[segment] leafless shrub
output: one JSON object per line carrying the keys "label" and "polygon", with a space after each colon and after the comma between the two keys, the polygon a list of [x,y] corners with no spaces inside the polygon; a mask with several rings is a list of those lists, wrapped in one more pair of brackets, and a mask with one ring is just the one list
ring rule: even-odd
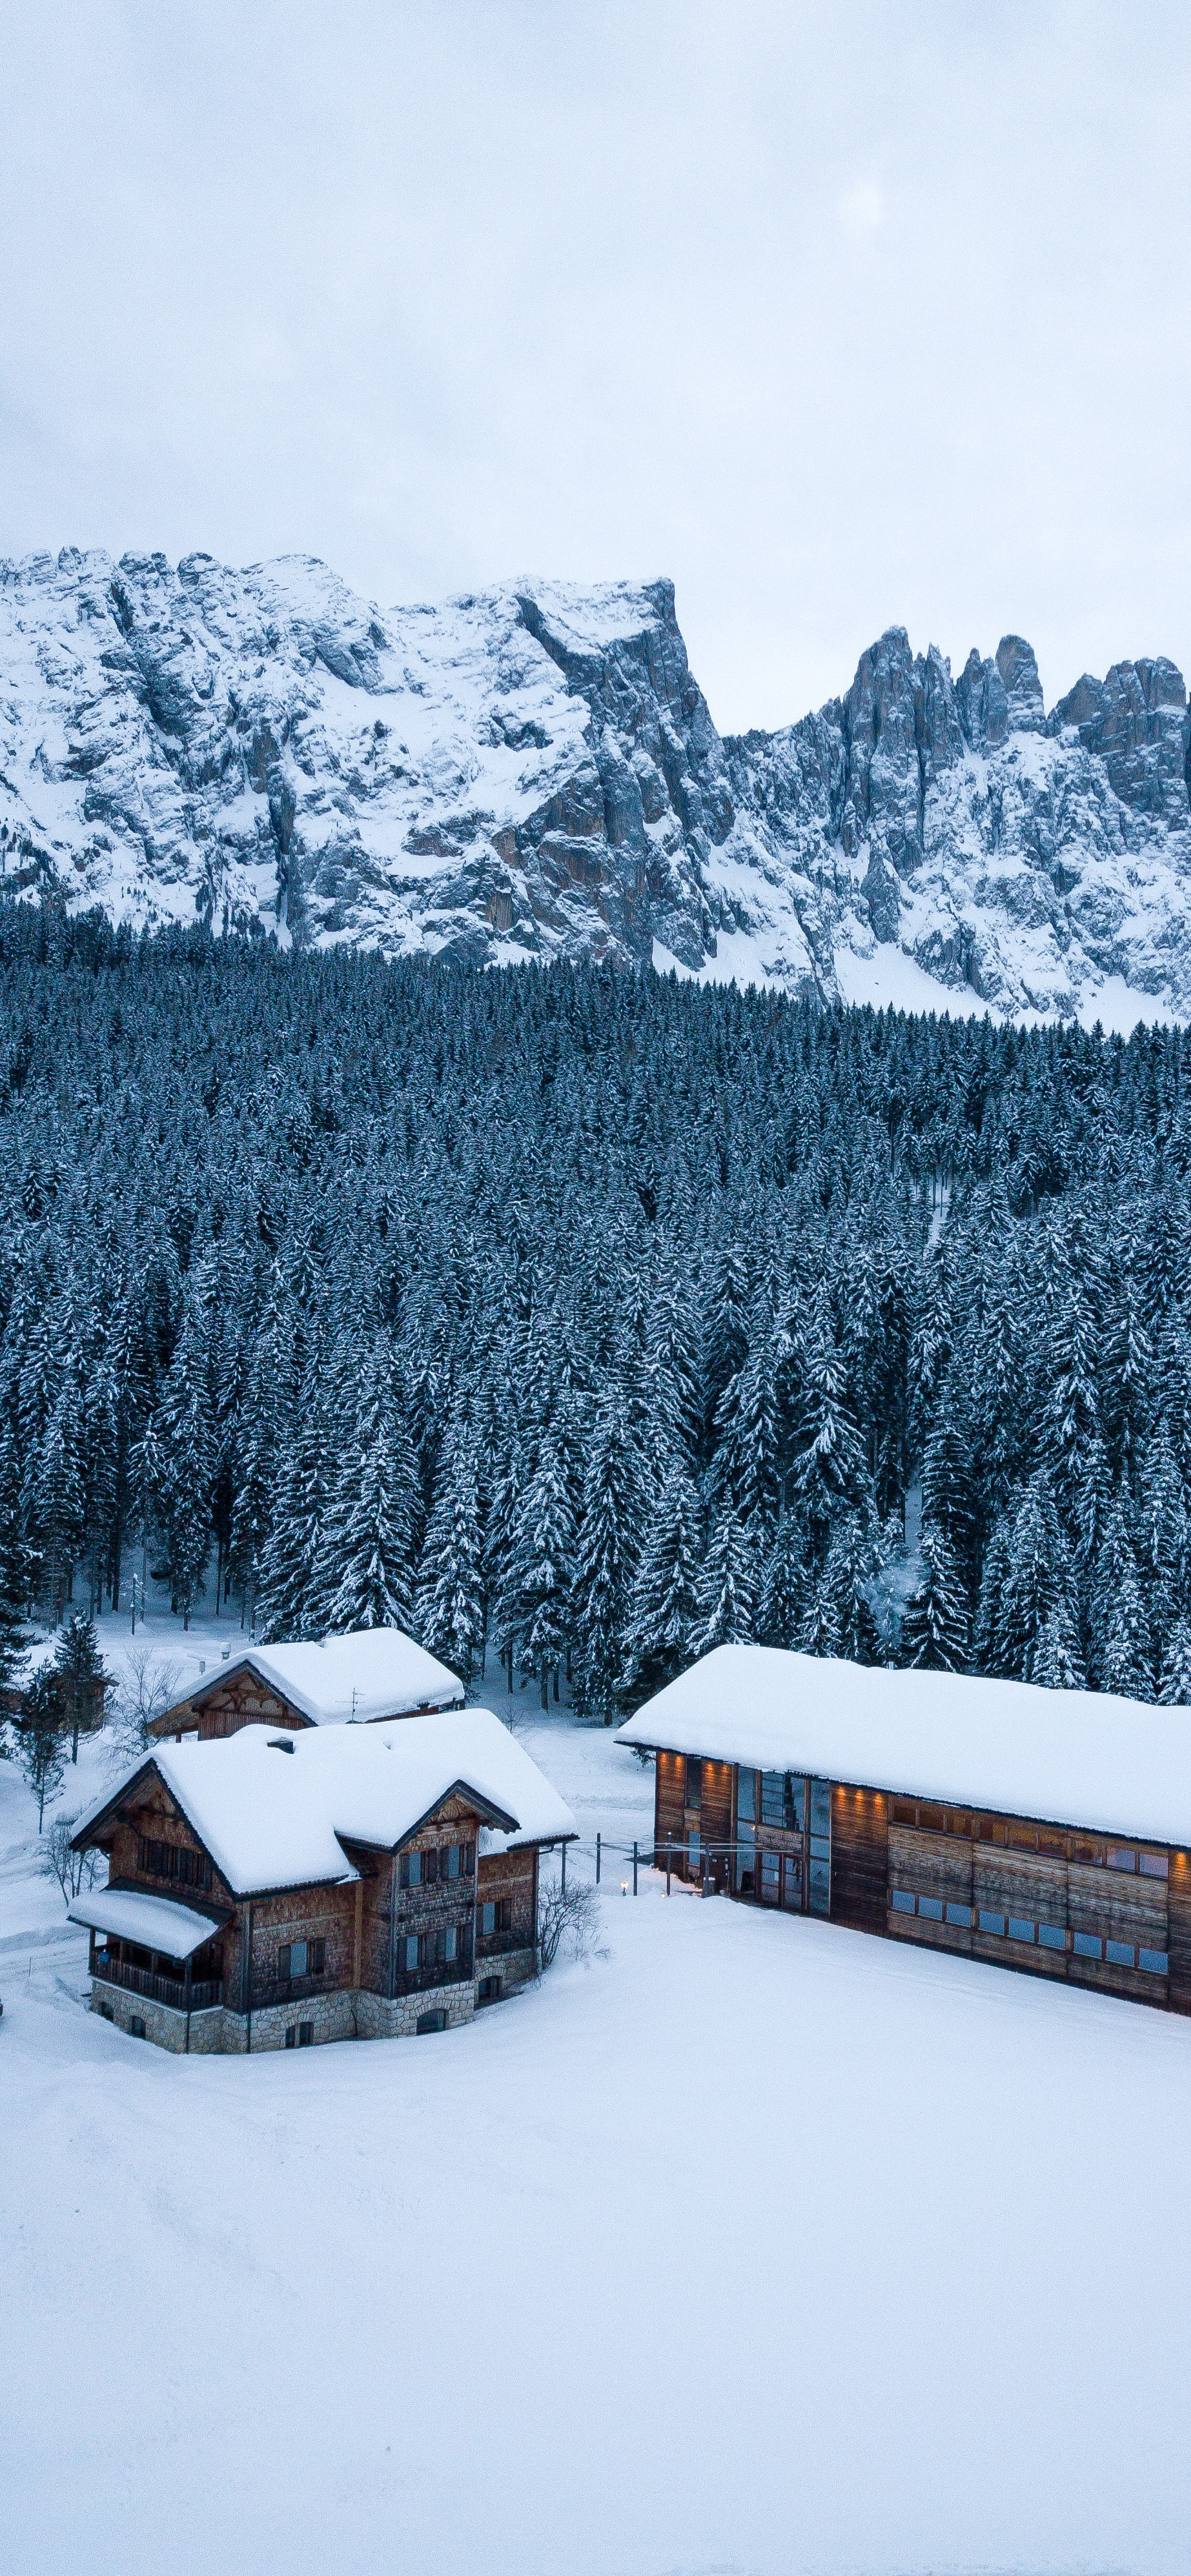
{"label": "leafless shrub", "polygon": [[43,1873],[56,1879],[68,1906],[83,1891],[90,1891],[105,1864],[103,1855],[97,1850],[76,1853],[70,1847],[76,1819],[59,1816],[54,1819],[44,1839],[39,1865]]}
{"label": "leafless shrub", "polygon": [[593,1884],[573,1879],[564,1887],[560,1878],[542,1884],[539,1893],[538,1924],[538,1946],[542,1971],[548,1970],[564,1945],[578,1962],[587,1963],[592,1957],[604,1955],[597,1940],[600,1921],[599,1900]]}

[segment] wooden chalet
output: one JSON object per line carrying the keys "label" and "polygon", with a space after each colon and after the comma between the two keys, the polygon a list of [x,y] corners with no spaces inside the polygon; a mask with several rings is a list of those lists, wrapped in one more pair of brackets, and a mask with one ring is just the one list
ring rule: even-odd
{"label": "wooden chalet", "polygon": [[156,1747],[79,1825],[73,1848],[107,1853],[110,1883],[74,1901],[70,1918],[90,1928],[91,2007],[130,2033],[176,2050],[240,2051],[444,2029],[521,1986],[536,1973],[538,1855],[542,1847],[574,1838],[574,1818],[539,1770],[491,1711],[467,1709],[392,1723],[283,1730],[248,1724],[223,1741]]}
{"label": "wooden chalet", "polygon": [[178,1701],[149,1723],[147,1733],[160,1740],[197,1736],[200,1741],[223,1738],[252,1723],[293,1730],[339,1724],[368,1724],[464,1706],[462,1680],[408,1636],[397,1629],[377,1629],[329,1636],[322,1641],[256,1646],[227,1654]]}
{"label": "wooden chalet", "polygon": [[1007,1681],[869,1668],[745,1645],[721,1646],[653,1697],[617,1733],[621,1745],[655,1751],[655,1863],[703,1890],[1191,2014],[1191,1730],[1186,1709],[1159,1709],[1110,1695],[1047,1691]]}

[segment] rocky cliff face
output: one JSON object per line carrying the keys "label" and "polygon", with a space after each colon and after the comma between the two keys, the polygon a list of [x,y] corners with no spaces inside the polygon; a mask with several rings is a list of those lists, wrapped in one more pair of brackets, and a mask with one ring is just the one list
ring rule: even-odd
{"label": "rocky cliff face", "polygon": [[904,1004],[1131,1018],[1155,1010],[1191,1016],[1191,831],[1187,694],[1175,666],[1157,658],[1082,680],[1048,715],[1030,646],[1008,636],[990,661],[973,654],[956,682],[936,648],[917,658],[898,628],[863,653],[850,692],[785,731],[721,739],[689,669],[670,586],[516,586],[431,607],[379,612],[307,558],[234,572],[199,554],[183,561],[70,551],[0,567],[0,869],[14,892],[56,881],[72,901],[143,923],[202,918],[217,928],[259,920],[286,940],[448,951],[477,962],[587,954]]}

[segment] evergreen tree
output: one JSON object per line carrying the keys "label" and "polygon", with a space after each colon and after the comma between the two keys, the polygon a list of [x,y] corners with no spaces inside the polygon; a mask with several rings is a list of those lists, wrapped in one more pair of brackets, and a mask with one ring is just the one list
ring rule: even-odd
{"label": "evergreen tree", "polygon": [[949,1580],[966,1597],[970,1592],[974,1574],[976,1541],[976,1506],[972,1455],[958,1419],[958,1389],[949,1378],[943,1392],[941,1411],[927,1442],[922,1471],[922,1526],[936,1531],[945,1544],[950,1563]]}
{"label": "evergreen tree", "polygon": [[928,1520],[921,1530],[922,1575],[906,1604],[900,1634],[900,1659],[903,1665],[961,1673],[967,1668],[970,1639],[970,1620],[962,1575],[942,1528]]}
{"label": "evergreen tree", "polygon": [[757,1609],[756,1627],[758,1643],[793,1651],[800,1646],[808,1608],[808,1590],[804,1545],[799,1525],[792,1513],[786,1513],[780,1520],[764,1567]]}
{"label": "evergreen tree", "polygon": [[1049,1689],[1084,1689],[1086,1682],[1076,1629],[1066,1603],[1060,1599],[1046,1618],[1039,1631],[1031,1658],[1028,1679],[1037,1686]]}
{"label": "evergreen tree", "polygon": [[575,1706],[609,1721],[615,1710],[624,1630],[631,1590],[640,1555],[644,1513],[643,1470],[624,1408],[619,1402],[611,1406],[597,1424],[584,1489],[576,1544],[572,1612],[575,1647]]}
{"label": "evergreen tree", "polygon": [[469,1684],[482,1659],[486,1612],[478,1464],[475,1442],[466,1419],[460,1419],[443,1449],[419,1572],[416,1618],[418,1632],[425,1647]]}
{"label": "evergreen tree", "polygon": [[105,1686],[110,1678],[103,1663],[93,1619],[76,1610],[65,1623],[54,1651],[53,1670],[57,1678],[61,1709],[71,1734],[71,1762],[77,1762],[79,1732],[92,1730],[103,1722]]}
{"label": "evergreen tree", "polygon": [[545,1441],[538,1466],[520,1497],[512,1532],[510,1554],[499,1602],[499,1622],[503,1636],[511,1642],[525,1669],[537,1678],[543,1709],[547,1708],[551,1675],[558,1698],[558,1673],[569,1643],[570,1591],[574,1568],[575,1532],[568,1494],[554,1444]]}
{"label": "evergreen tree", "polygon": [[699,1554],[698,1514],[694,1488],[683,1470],[673,1469],[654,1507],[630,1601],[620,1695],[636,1706],[669,1680],[690,1660],[690,1640],[699,1614],[696,1591]]}
{"label": "evergreen tree", "polygon": [[21,1526],[19,1473],[12,1433],[6,1429],[0,1437],[0,1690],[12,1685],[22,1665],[29,1641],[23,1618],[28,1595],[28,1560]]}
{"label": "evergreen tree", "polygon": [[1012,1677],[1029,1679],[1040,1635],[1052,1615],[1060,1608],[1074,1624],[1074,1585],[1072,1571],[1048,1478],[1041,1473],[1031,1480],[1016,1511],[997,1611],[994,1668]]}
{"label": "evergreen tree", "polygon": [[1181,1616],[1168,1634],[1162,1663],[1158,1696],[1160,1703],[1166,1706],[1191,1705],[1191,1620]]}
{"label": "evergreen tree", "polygon": [[829,1317],[821,1304],[817,1322],[800,1354],[800,1421],[792,1481],[800,1510],[812,1529],[824,1534],[850,1514],[872,1518],[872,1498],[861,1439],[847,1404],[846,1375],[832,1336]]}
{"label": "evergreen tree", "polygon": [[880,1635],[869,1595],[880,1557],[871,1536],[856,1514],[851,1514],[839,1524],[832,1536],[817,1587],[824,1633],[831,1632],[836,1640],[830,1651],[856,1663],[875,1664],[884,1660]]}
{"label": "evergreen tree", "polygon": [[38,1832],[42,1831],[45,1805],[60,1789],[64,1773],[59,1689],[54,1675],[44,1666],[26,1689],[14,1732],[16,1759],[38,1804]]}
{"label": "evergreen tree", "polygon": [[756,1583],[753,1552],[747,1535],[728,1502],[720,1511],[696,1584],[696,1617],[689,1650],[694,1660],[723,1644],[751,1641],[754,1630]]}

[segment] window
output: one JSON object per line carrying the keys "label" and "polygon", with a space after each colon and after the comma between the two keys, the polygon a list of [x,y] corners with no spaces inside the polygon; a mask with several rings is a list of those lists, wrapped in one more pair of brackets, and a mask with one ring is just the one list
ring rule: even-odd
{"label": "window", "polygon": [[781,1855],[773,1851],[764,1851],[760,1856],[760,1894],[762,1901],[777,1905],[780,1901]]}
{"label": "window", "polygon": [[422,1878],[424,1884],[436,1884],[440,1875],[439,1868],[440,1855],[437,1847],[429,1847],[422,1852]]}
{"label": "window", "polygon": [[742,1769],[738,1772],[737,1795],[737,1815],[740,1824],[755,1822],[756,1773],[750,1769]]}
{"label": "window", "polygon": [[687,1840],[687,1861],[688,1873],[697,1877],[701,1876],[702,1858],[700,1834],[696,1831],[689,1834]]}
{"label": "window", "polygon": [[1008,1916],[1008,1938],[1019,1942],[1033,1944],[1035,1940],[1035,1925],[1032,1919]]}
{"label": "window", "polygon": [[809,1907],[812,1912],[828,1915],[830,1906],[830,1864],[825,1860],[812,1858],[809,1867]]}
{"label": "window", "polygon": [[1107,1853],[1108,1866],[1116,1871],[1134,1872],[1136,1868],[1136,1853],[1131,1849],[1110,1846]]}
{"label": "window", "polygon": [[702,1761],[688,1757],[686,1761],[686,1776],[685,1797],[687,1808],[697,1811],[701,1808]]}
{"label": "window", "polygon": [[444,1875],[449,1880],[457,1879],[461,1873],[462,1846],[452,1844],[446,1848],[443,1857],[445,1866]]}
{"label": "window", "polygon": [[425,1964],[426,1950],[426,1936],[415,1933],[402,1936],[401,1946],[403,1954],[403,1965],[405,1973],[414,1973]]}
{"label": "window", "polygon": [[1038,1942],[1040,1946],[1052,1950],[1066,1952],[1066,1931],[1061,1927],[1040,1923],[1038,1927]]}
{"label": "window", "polygon": [[916,1908],[916,1899],[912,1893],[899,1889],[893,1889],[891,1897],[892,1910],[899,1913],[913,1915]]}
{"label": "window", "polygon": [[1134,1945],[1124,1943],[1118,1940],[1107,1939],[1105,1943],[1105,1956],[1109,1963],[1130,1968],[1134,1965]]}
{"label": "window", "polygon": [[212,1883],[212,1865],[204,1855],[165,1841],[138,1837],[138,1865],[145,1873],[204,1890],[210,1890]]}
{"label": "window", "polygon": [[494,1934],[496,1929],[496,1904],[490,1901],[482,1904],[479,1910],[479,1927],[482,1937],[488,1937]]}
{"label": "window", "polygon": [[1138,1965],[1142,1970],[1164,1976],[1168,1974],[1168,1954],[1152,1949],[1139,1947],[1137,1955]]}
{"label": "window", "polygon": [[810,1830],[812,1837],[829,1838],[831,1821],[831,1784],[823,1780],[812,1780],[810,1787]]}
{"label": "window", "polygon": [[943,1918],[943,1902],[932,1896],[920,1895],[918,1899],[918,1912],[920,1917],[932,1921],[941,1922]]}
{"label": "window", "polygon": [[1073,1935],[1073,1952],[1078,1957],[1099,1961],[1102,1957],[1102,1942],[1100,1937],[1083,1931],[1076,1931]]}
{"label": "window", "polygon": [[308,1976],[322,1976],[325,1972],[325,1939],[320,1937],[312,1940],[292,1941],[279,1947],[278,1958],[278,1978],[283,1981],[292,1981]]}
{"label": "window", "polygon": [[786,1854],[783,1860],[783,1874],[782,1901],[787,1910],[801,1911],[802,1901],[802,1866],[800,1856]]}
{"label": "window", "polygon": [[1006,1919],[1004,1914],[982,1908],[979,1911],[979,1931],[997,1937],[1005,1937]]}
{"label": "window", "polygon": [[454,1964],[459,1954],[458,1927],[453,1924],[439,1927],[435,1935],[435,1945],[434,1952],[436,1964]]}
{"label": "window", "polygon": [[1140,1874],[1167,1879],[1169,1872],[1168,1855],[1150,1852],[1141,1852],[1138,1857],[1138,1866]]}
{"label": "window", "polygon": [[784,1827],[786,1815],[786,1776],[783,1772],[763,1771],[761,1775],[761,1795],[762,1821],[766,1824],[780,1828]]}
{"label": "window", "polygon": [[416,2022],[416,2035],[427,2035],[445,2030],[446,2024],[446,2014],[444,2009],[429,2010],[419,2015]]}
{"label": "window", "polygon": [[128,2026],[129,2034],[136,2039],[145,2039],[147,2035],[145,2022],[142,2017],[134,2015],[130,2017]]}
{"label": "window", "polygon": [[501,1999],[502,1981],[499,1975],[486,1975],[478,1981],[476,1998],[477,2006],[487,2005]]}
{"label": "window", "polygon": [[410,1850],[401,1854],[399,1868],[399,1882],[402,1889],[415,1888],[421,1885],[423,1876],[422,1867],[423,1854],[418,1850]]}
{"label": "window", "polygon": [[960,1928],[970,1928],[972,1921],[972,1908],[968,1905],[948,1901],[945,1908],[945,1920],[949,1925]]}

